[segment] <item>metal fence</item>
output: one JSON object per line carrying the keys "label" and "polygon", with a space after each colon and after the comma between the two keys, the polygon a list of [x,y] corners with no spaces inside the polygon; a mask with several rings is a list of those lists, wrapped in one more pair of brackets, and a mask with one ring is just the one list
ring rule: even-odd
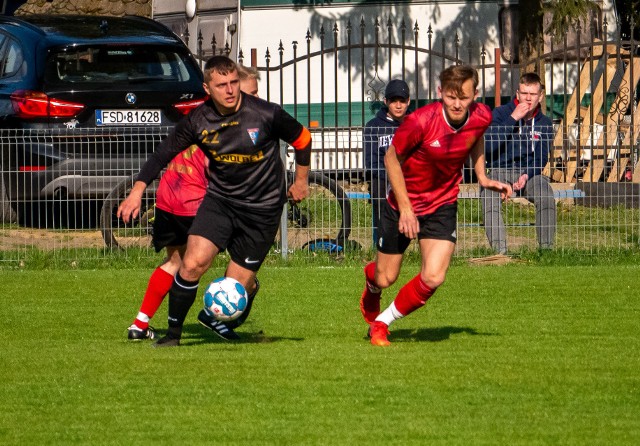
{"label": "metal fence", "polygon": [[[576,38],[540,42],[537,57],[519,63],[513,53],[506,60],[499,49],[487,49],[471,40],[464,42],[456,36],[437,36],[427,27],[372,23],[346,21],[346,25],[308,34],[289,46],[265,51],[260,62],[257,51],[251,51],[251,63],[262,73],[261,97],[280,104],[313,132],[313,194],[304,206],[286,210],[281,233],[288,237],[274,246],[273,256],[327,251],[332,255],[371,249],[373,243],[372,212],[363,160],[363,126],[380,108],[386,83],[393,78],[404,79],[410,86],[413,108],[437,99],[437,75],[442,68],[452,64],[471,63],[480,73],[479,100],[493,107],[510,100],[522,71],[535,71],[546,81],[544,108],[554,121],[554,138],[543,173],[551,178],[558,219],[554,249],[576,249],[591,253],[601,249],[634,249],[638,247],[640,174],[638,138],[640,134],[640,110],[637,106],[640,61],[637,42],[608,38],[607,22],[574,31]],[[124,227],[113,216],[113,206],[127,189],[120,184],[134,174],[168,129],[148,127],[138,128],[28,130],[10,129],[0,130],[0,260],[20,262],[31,249],[41,250],[70,258],[104,255],[127,246],[137,246],[151,254],[148,228],[153,219],[153,187],[147,199],[148,212],[132,227]],[[458,255],[469,256],[491,252],[485,232],[480,194],[471,172],[466,169],[459,196]],[[535,210],[530,201],[518,197],[502,207],[509,251],[537,248]],[[293,161],[290,153],[284,157],[288,168]],[[110,197],[110,209],[103,211],[105,199]],[[240,51],[239,61],[247,60]]]}
{"label": "metal fence", "polygon": [[[150,228],[153,216],[154,187],[146,199],[141,218],[126,227],[114,217],[114,210],[128,189],[121,184],[138,172],[141,162],[162,137],[167,129],[115,129],[103,133],[67,131],[57,133],[10,130],[0,132],[3,188],[0,202],[3,220],[0,226],[0,260],[19,261],[34,249],[54,253],[58,256],[72,258],[100,257],[108,253],[136,246],[153,255],[150,245]],[[298,207],[288,208],[282,233],[288,235],[284,244],[278,241],[274,244],[273,256],[299,252],[310,254],[325,251],[337,256],[348,252],[365,252],[373,248],[372,207],[362,159],[363,142],[361,128],[352,128],[335,142],[335,129],[315,130],[313,144],[311,197]],[[570,182],[552,183],[558,221],[554,249],[563,250],[580,250],[590,253],[603,249],[636,249],[640,235],[640,184],[632,182],[630,176],[618,182],[587,182],[584,175],[592,160],[581,159],[579,176]],[[475,256],[491,252],[485,231],[481,194],[469,168],[465,168],[459,194],[458,239],[457,256]],[[514,253],[521,249],[538,249],[534,196],[528,199],[516,197],[501,207],[506,227],[509,252]],[[75,162],[64,165],[38,167],[34,153],[34,144],[41,149],[56,150],[68,157],[74,152]],[[343,144],[347,136],[354,152],[343,158],[332,158],[322,150],[322,143]],[[15,167],[9,167],[14,159],[21,162]],[[126,146],[129,157],[122,154]],[[613,159],[605,164],[611,167]]]}
{"label": "metal fence", "polygon": [[[436,35],[430,26],[416,24],[343,19],[277,48],[251,52],[251,63],[262,72],[266,99],[280,103],[301,121],[315,128],[313,167],[358,189],[358,197],[365,197],[362,170],[362,128],[381,106],[386,84],[391,79],[404,79],[410,87],[413,108],[437,99],[438,72],[449,65],[465,63],[473,65],[479,72],[479,101],[493,107],[508,102],[517,89],[521,72],[537,72],[545,83],[544,111],[554,121],[554,136],[543,172],[551,181],[558,207],[558,227],[555,247],[591,251],[601,247],[627,249],[637,247],[637,198],[640,169],[638,86],[640,79],[640,60],[637,40],[622,40],[619,33],[613,32],[605,18],[593,16],[589,22],[579,23],[559,39],[549,35],[535,45],[536,55],[520,61],[515,49],[487,48],[463,31],[454,35]],[[463,185],[461,194],[458,254],[469,255],[488,248],[477,185]],[[514,249],[537,247],[535,217],[529,200],[516,199],[504,209],[510,239],[508,245]],[[358,227],[366,226],[368,216],[366,199],[359,199],[351,204],[351,211],[360,218]],[[366,245],[367,233],[356,240]],[[464,178],[473,179],[468,171]]]}
{"label": "metal fence", "polygon": [[[552,117],[558,130],[555,136],[553,157],[562,163],[545,172],[557,182],[573,181],[577,163],[586,151],[598,158],[609,158],[608,151],[620,147],[621,162],[611,166],[614,171],[596,171],[589,181],[601,181],[600,175],[607,174],[607,181],[619,181],[628,169],[635,173],[638,157],[637,134],[629,132],[640,124],[640,113],[637,104],[640,75],[640,51],[637,40],[624,40],[610,30],[606,19],[583,25],[579,24],[559,40],[548,35],[535,46],[539,50],[527,60],[519,60],[513,49],[488,48],[464,33],[452,35],[436,35],[430,26],[414,24],[359,20],[345,18],[329,27],[322,26],[315,34],[310,32],[288,45],[282,43],[276,48],[252,49],[250,61],[262,74],[260,95],[270,101],[279,103],[304,124],[317,129],[325,166],[329,158],[349,158],[352,164],[358,160],[350,155],[356,152],[350,132],[356,132],[380,109],[387,81],[398,78],[409,83],[413,109],[437,99],[438,75],[448,65],[465,63],[474,66],[479,73],[478,100],[492,107],[508,102],[516,91],[521,73],[533,71],[539,74],[546,86],[542,104],[546,114]],[[239,61],[245,64],[249,59],[240,50]],[[640,171],[633,180],[640,182]]]}
{"label": "metal fence", "polygon": [[[577,250],[592,254],[605,249],[622,250],[633,250],[640,247],[640,184],[633,182],[630,169],[618,182],[590,182],[588,173],[597,159],[586,154],[578,161],[579,168],[570,182],[549,182],[557,221],[554,230],[544,219],[536,226],[536,202],[541,202],[544,197],[536,190],[520,191],[509,201],[501,205],[501,214],[505,224],[508,253],[516,253],[523,249],[530,250],[539,249],[540,229],[553,231],[553,250]],[[494,252],[488,241],[485,220],[483,196],[470,167],[464,167],[458,198],[458,241],[456,254],[460,256],[476,256]],[[351,198],[352,228],[350,237],[364,246],[372,246],[371,207],[368,182],[354,179],[360,177],[352,175],[341,182]],[[511,133],[514,129],[499,129],[491,136],[495,139],[500,139]],[[535,163],[543,171],[560,162],[551,156],[544,165]],[[611,157],[605,164],[605,171],[611,171],[616,159],[613,153]],[[356,146],[363,147],[362,138],[353,141]],[[495,174],[496,170],[488,169],[489,174]],[[488,163],[493,162],[489,154]]]}

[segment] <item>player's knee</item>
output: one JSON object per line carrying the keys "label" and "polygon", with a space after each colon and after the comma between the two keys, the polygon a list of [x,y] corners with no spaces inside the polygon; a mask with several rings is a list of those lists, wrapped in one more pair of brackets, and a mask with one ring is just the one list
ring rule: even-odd
{"label": "player's knee", "polygon": [[397,275],[393,275],[389,274],[383,272],[376,275],[376,285],[379,287],[384,289],[389,287],[395,283],[397,279]]}
{"label": "player's knee", "polygon": [[427,285],[431,290],[435,290],[445,282],[446,274],[442,273],[426,273],[421,275],[421,278],[425,285]]}
{"label": "player's knee", "polygon": [[199,280],[206,271],[208,265],[203,263],[196,260],[192,260],[185,258],[185,260],[180,268],[180,274],[185,280],[195,281]]}

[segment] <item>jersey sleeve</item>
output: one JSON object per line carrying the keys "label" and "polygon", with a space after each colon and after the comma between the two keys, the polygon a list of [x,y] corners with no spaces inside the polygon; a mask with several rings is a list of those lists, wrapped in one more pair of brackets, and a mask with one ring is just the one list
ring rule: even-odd
{"label": "jersey sleeve", "polygon": [[291,145],[293,145],[303,133],[305,127],[283,109],[278,106],[275,111],[273,125],[274,135]]}
{"label": "jersey sleeve", "polygon": [[278,137],[294,147],[295,151],[295,160],[297,165],[305,166],[309,166],[311,155],[311,143],[312,141],[310,131],[280,107],[276,107],[275,116],[273,127],[275,133]]}
{"label": "jersey sleeve", "polygon": [[191,120],[191,115],[189,115],[181,120],[169,134],[157,147],[153,154],[150,156],[142,167],[138,175],[137,180],[150,184],[170,162],[176,155],[193,144],[199,142],[194,139],[190,124]]}
{"label": "jersey sleeve", "polygon": [[418,113],[413,113],[408,115],[395,132],[392,143],[395,148],[396,152],[399,156],[406,156],[422,143],[424,130],[418,118]]}

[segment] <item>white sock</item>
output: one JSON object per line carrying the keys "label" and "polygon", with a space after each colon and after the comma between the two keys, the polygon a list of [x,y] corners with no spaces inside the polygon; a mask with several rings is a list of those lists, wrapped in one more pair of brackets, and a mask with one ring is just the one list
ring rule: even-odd
{"label": "white sock", "polygon": [[392,302],[387,309],[384,310],[375,320],[385,323],[388,327],[394,321],[404,317],[397,309],[394,303]]}
{"label": "white sock", "polygon": [[148,323],[150,319],[147,315],[141,312],[139,312],[136,318],[138,320],[142,322]]}

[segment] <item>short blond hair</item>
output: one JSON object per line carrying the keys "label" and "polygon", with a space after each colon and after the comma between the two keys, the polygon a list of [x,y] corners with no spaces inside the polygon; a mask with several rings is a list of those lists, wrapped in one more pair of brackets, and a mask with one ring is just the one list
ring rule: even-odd
{"label": "short blond hair", "polygon": [[252,67],[247,67],[241,64],[237,64],[237,69],[239,76],[240,80],[253,79],[260,80],[260,74],[256,68]]}

